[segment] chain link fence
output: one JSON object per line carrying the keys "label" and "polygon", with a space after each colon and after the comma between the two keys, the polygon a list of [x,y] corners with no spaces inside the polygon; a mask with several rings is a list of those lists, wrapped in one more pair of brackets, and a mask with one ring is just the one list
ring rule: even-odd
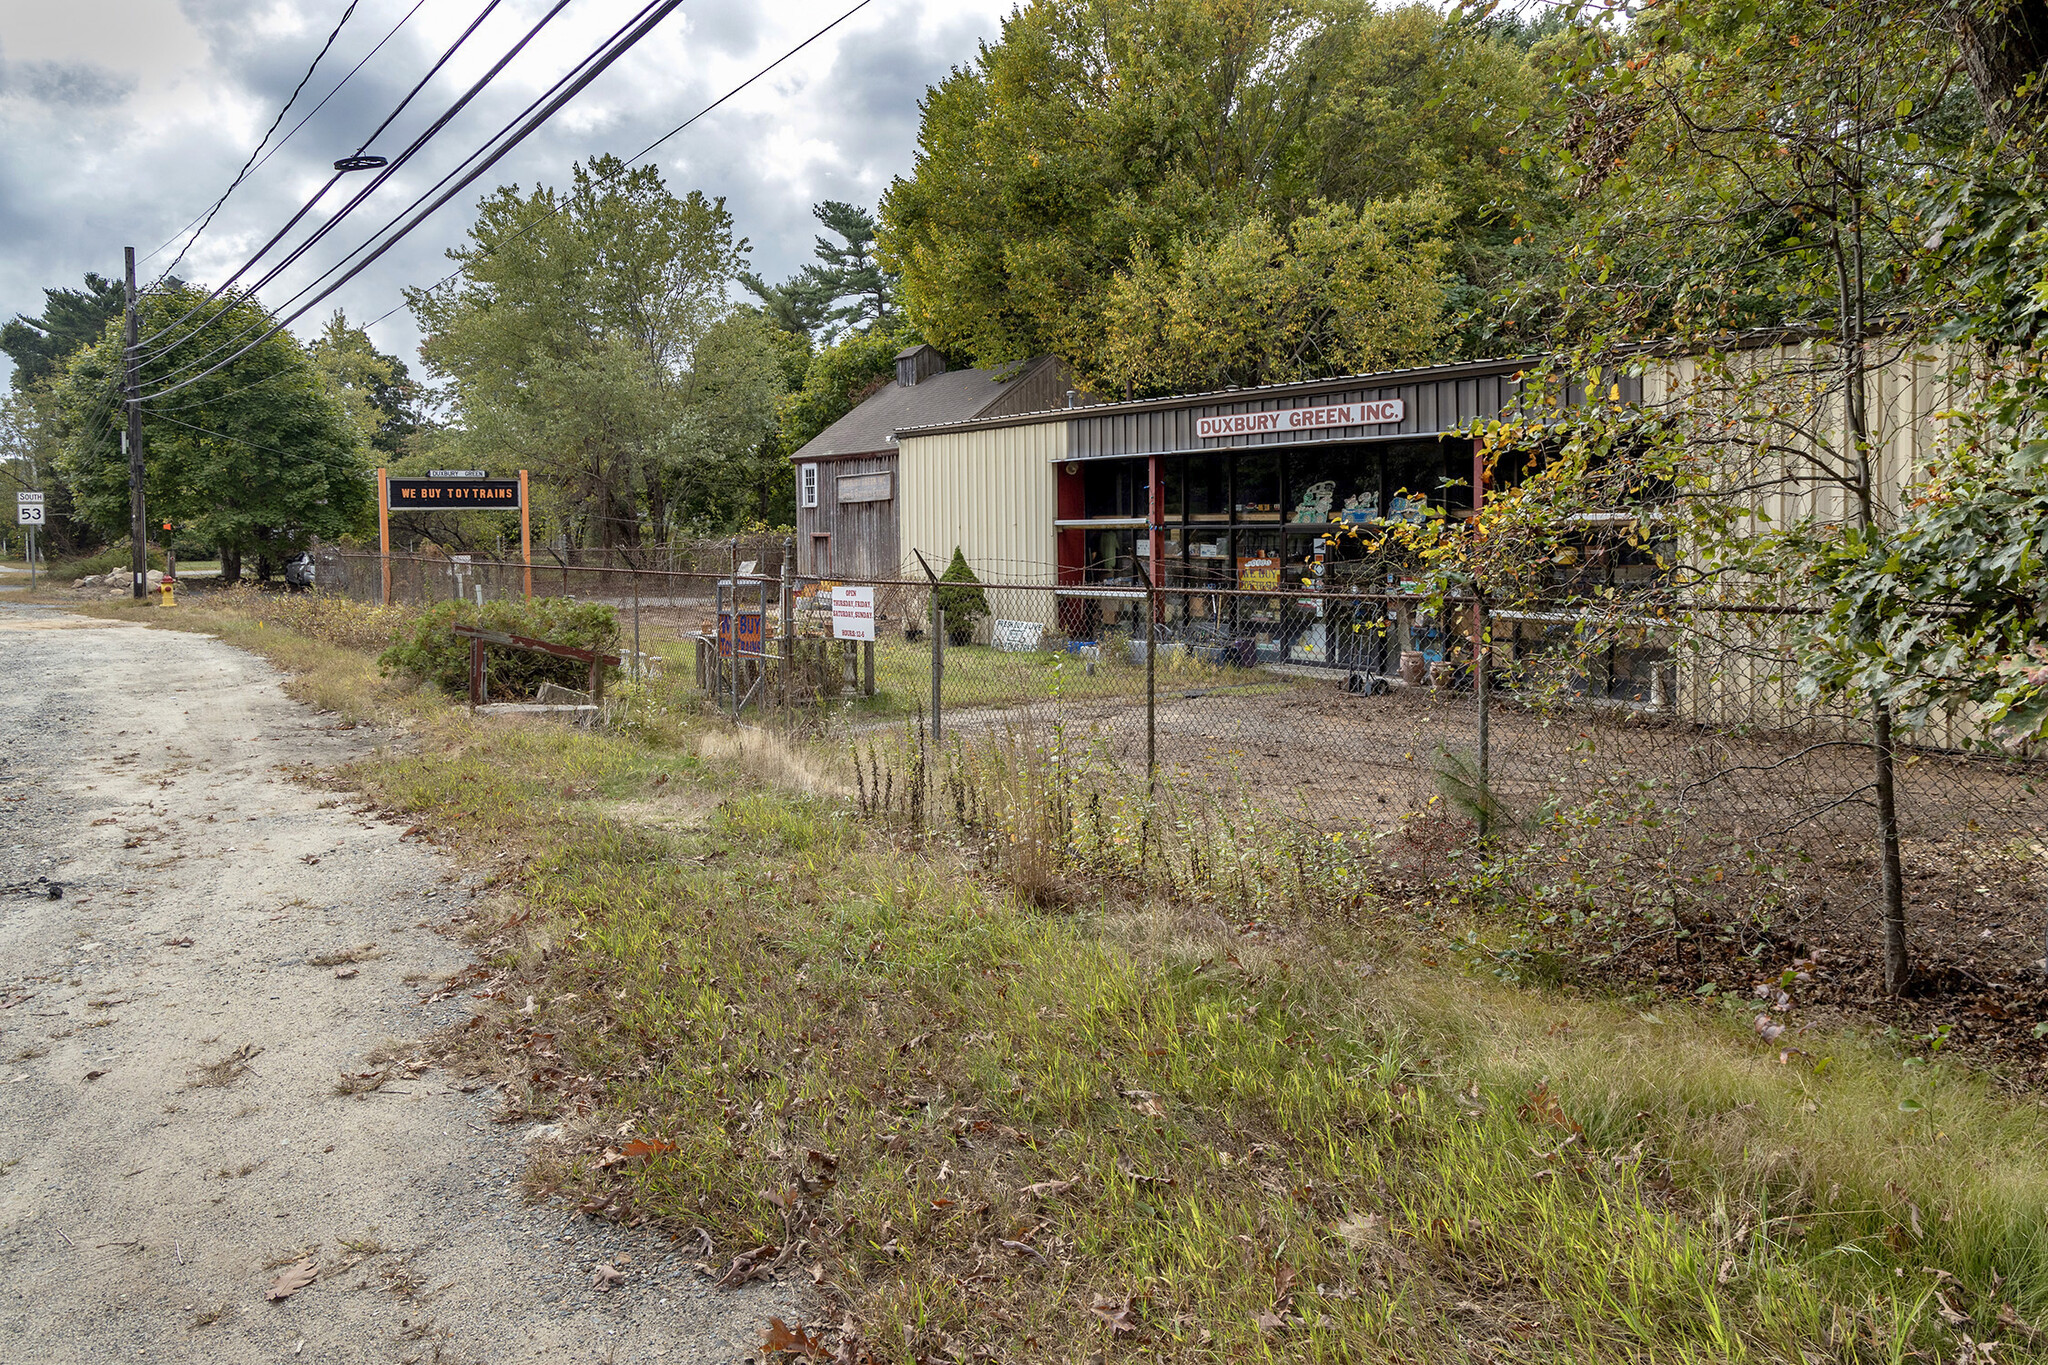
{"label": "chain link fence", "polygon": [[[1518,611],[1345,584],[1298,589],[1051,581],[940,582],[913,560],[915,575],[848,585],[796,578],[787,559],[729,543],[718,569],[636,570],[618,564],[535,566],[531,592],[608,603],[619,610],[626,649],[665,662],[668,682],[736,721],[854,754],[864,803],[927,815],[946,800],[971,815],[967,777],[1015,783],[1028,771],[1057,773],[1065,801],[1145,809],[1147,821],[1231,816],[1235,826],[1371,842],[1384,874],[1414,892],[1491,876],[1567,918],[1617,896],[1665,930],[1731,915],[1770,923],[1791,944],[1808,922],[1875,921],[1878,857],[1868,716],[1800,697],[1785,612],[1664,600],[1650,614]],[[1986,747],[1970,716],[1952,716],[1901,738],[1897,786],[1908,895],[1917,912],[2034,919],[2047,899],[2041,759]],[[523,597],[522,564],[392,555],[390,601],[419,604]],[[386,563],[377,556],[327,551],[319,562],[322,588],[381,601]],[[1483,871],[1471,845],[1477,831],[1495,852]]]}

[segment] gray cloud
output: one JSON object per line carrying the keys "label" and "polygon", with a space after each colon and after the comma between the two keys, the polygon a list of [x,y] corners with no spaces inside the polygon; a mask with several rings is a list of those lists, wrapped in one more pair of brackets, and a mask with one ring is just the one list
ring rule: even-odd
{"label": "gray cloud", "polygon": [[100,108],[120,103],[135,91],[135,80],[89,63],[66,63],[32,60],[10,68],[0,67],[0,92],[19,92],[42,104],[63,108]]}
{"label": "gray cloud", "polygon": [[[43,0],[0,0],[0,19],[17,51],[0,102],[0,316],[39,309],[44,285],[73,283],[87,269],[117,275],[124,243],[148,253],[198,216],[230,181],[330,30],[340,6],[325,0],[122,0],[123,10],[151,42],[111,46],[89,0],[75,25]],[[997,30],[1003,0],[975,0],[978,10],[926,0],[877,5],[655,153],[671,188],[724,196],[762,274],[782,279],[808,260],[815,228],[809,205],[826,197],[873,204],[891,177],[909,170],[923,89]],[[680,16],[607,73],[559,116],[298,325],[303,333],[337,305],[363,323],[397,306],[402,286],[432,283],[451,268],[444,251],[462,240],[477,201],[499,184],[563,184],[572,163],[606,151],[630,156],[839,12],[846,0],[793,0],[774,8],[733,0],[693,0]],[[331,160],[354,149],[483,4],[427,6],[293,138],[239,188],[178,270],[189,279],[218,282],[238,265],[327,177]],[[634,0],[591,0],[571,7],[496,83],[382,191],[262,294],[276,309],[438,179],[638,7]],[[371,150],[393,155],[540,15],[543,0],[505,0],[475,38]],[[282,127],[289,130],[410,7],[412,0],[365,0]],[[403,310],[377,328],[378,342],[410,359],[417,339]],[[317,224],[360,180],[347,181],[306,220]],[[151,278],[180,248],[172,244],[140,267]],[[147,60],[150,47],[183,55],[168,65]]]}

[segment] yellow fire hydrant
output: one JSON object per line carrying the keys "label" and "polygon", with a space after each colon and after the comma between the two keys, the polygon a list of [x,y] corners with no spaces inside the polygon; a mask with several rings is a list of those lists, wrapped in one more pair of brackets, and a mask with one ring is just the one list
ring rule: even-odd
{"label": "yellow fire hydrant", "polygon": [[174,580],[168,575],[160,579],[160,590],[162,594],[161,605],[165,607],[172,607],[176,605],[174,597]]}

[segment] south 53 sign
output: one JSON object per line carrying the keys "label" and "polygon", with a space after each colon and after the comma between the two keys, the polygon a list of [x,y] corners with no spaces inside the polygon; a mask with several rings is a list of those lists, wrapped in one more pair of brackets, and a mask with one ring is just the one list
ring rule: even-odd
{"label": "south 53 sign", "polygon": [[44,494],[40,492],[17,492],[17,521],[20,526],[40,526],[45,524]]}

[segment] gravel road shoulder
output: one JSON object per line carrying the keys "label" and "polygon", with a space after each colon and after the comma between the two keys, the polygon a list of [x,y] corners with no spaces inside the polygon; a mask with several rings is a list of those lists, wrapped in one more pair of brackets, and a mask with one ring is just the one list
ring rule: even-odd
{"label": "gravel road shoulder", "polygon": [[[56,1364],[117,1359],[210,1362],[716,1362],[749,1357],[769,1316],[795,1317],[796,1287],[770,1283],[714,1292],[664,1238],[603,1225],[519,1197],[524,1132],[492,1124],[493,1092],[465,1093],[431,1069],[358,1097],[336,1094],[337,1078],[370,1070],[370,1055],[465,1017],[464,999],[421,1002],[469,959],[460,942],[435,931],[470,898],[473,884],[450,858],[293,776],[365,754],[380,738],[290,701],[267,663],[208,638],[0,604],[0,642],[11,684],[0,696],[0,887],[57,881],[61,900],[15,889],[0,895],[0,1336],[7,1359]],[[314,1258],[321,1278],[278,1303],[264,1293],[295,1253]],[[626,1272],[625,1286],[601,1295],[588,1282],[600,1261]],[[362,960],[315,967],[309,960],[346,954]]]}

